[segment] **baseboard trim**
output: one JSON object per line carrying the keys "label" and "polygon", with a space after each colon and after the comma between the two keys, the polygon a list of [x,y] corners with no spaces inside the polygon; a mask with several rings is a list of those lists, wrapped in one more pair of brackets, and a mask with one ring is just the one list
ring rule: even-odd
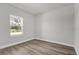
{"label": "baseboard trim", "polygon": [[75,46],[74,48],[77,55],[78,55],[77,51],[78,52]]}
{"label": "baseboard trim", "polygon": [[67,46],[74,47],[74,45],[72,45],[60,42],[52,41],[41,38],[31,38],[29,39],[18,42],[9,44],[4,46],[0,46],[0,49],[2,49],[12,46],[23,43],[30,40],[36,39],[46,41],[53,43],[51,42],[56,43]]}
{"label": "baseboard trim", "polygon": [[25,40],[14,43],[8,44],[9,45],[0,46],[0,49],[2,49],[13,46],[19,44],[26,42],[33,39],[34,38],[30,38],[30,39]]}
{"label": "baseboard trim", "polygon": [[52,41],[41,38],[35,38],[39,40],[47,41],[53,43],[51,42],[56,43],[67,46],[74,47],[74,45],[64,43],[60,42]]}
{"label": "baseboard trim", "polygon": [[79,55],[78,51],[79,52],[78,50],[79,48],[76,46],[74,46],[74,48],[76,52],[77,55]]}

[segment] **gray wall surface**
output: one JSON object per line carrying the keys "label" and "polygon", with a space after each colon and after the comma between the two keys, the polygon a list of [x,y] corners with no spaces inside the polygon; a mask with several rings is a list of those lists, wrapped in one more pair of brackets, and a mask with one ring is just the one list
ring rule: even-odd
{"label": "gray wall surface", "polygon": [[36,19],[36,34],[35,34],[37,38],[42,38],[40,39],[47,40],[53,42],[53,41],[56,42],[64,43],[70,45],[74,45],[74,9],[73,5],[69,5],[71,6],[67,6],[53,10],[43,14],[38,15]]}
{"label": "gray wall surface", "polygon": [[[10,44],[19,42],[24,40],[28,40],[34,38],[34,16],[30,14],[27,14],[29,13],[22,11],[24,10],[20,10],[20,9],[10,5],[6,4],[0,4],[0,46],[10,45],[8,44]],[[8,16],[12,14],[16,16],[20,16],[23,17],[23,25],[24,23],[23,30],[23,35],[10,36],[10,30],[9,32],[10,24],[10,16]]]}
{"label": "gray wall surface", "polygon": [[79,53],[79,4],[75,4],[75,48],[78,55]]}

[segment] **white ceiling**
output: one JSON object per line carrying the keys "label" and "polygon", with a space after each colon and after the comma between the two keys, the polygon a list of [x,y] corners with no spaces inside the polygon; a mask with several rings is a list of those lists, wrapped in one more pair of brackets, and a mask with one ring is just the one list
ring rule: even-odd
{"label": "white ceiling", "polygon": [[24,11],[34,14],[34,15],[46,12],[53,10],[57,8],[60,8],[66,6],[73,5],[70,3],[11,3],[11,5],[12,5],[24,10]]}

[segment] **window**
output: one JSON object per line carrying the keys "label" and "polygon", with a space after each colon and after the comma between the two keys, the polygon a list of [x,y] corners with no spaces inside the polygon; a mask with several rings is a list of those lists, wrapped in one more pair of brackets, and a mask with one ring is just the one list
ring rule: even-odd
{"label": "window", "polygon": [[23,34],[23,17],[18,16],[10,15],[10,35],[16,35]]}

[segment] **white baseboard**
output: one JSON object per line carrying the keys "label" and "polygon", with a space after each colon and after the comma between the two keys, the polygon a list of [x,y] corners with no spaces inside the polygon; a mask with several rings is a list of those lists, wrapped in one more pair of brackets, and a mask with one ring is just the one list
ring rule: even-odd
{"label": "white baseboard", "polygon": [[76,47],[74,47],[76,53],[78,56],[78,53],[76,52],[78,52]]}
{"label": "white baseboard", "polygon": [[40,38],[35,38],[37,39],[50,42],[56,43],[67,46],[74,47],[74,45],[69,44],[60,42],[52,41],[46,39]]}
{"label": "white baseboard", "polygon": [[2,49],[12,46],[23,43],[27,41],[34,39],[32,38],[25,40],[13,43],[7,45],[1,46],[0,45],[0,49]]}
{"label": "white baseboard", "polygon": [[12,46],[23,43],[30,40],[37,39],[50,42],[56,43],[68,46],[73,47],[75,46],[73,45],[67,44],[65,43],[52,41],[41,38],[32,38],[18,42],[9,44],[8,45],[0,46],[0,49],[6,48]]}
{"label": "white baseboard", "polygon": [[79,46],[77,46],[75,45],[74,47],[77,55],[79,55]]}

